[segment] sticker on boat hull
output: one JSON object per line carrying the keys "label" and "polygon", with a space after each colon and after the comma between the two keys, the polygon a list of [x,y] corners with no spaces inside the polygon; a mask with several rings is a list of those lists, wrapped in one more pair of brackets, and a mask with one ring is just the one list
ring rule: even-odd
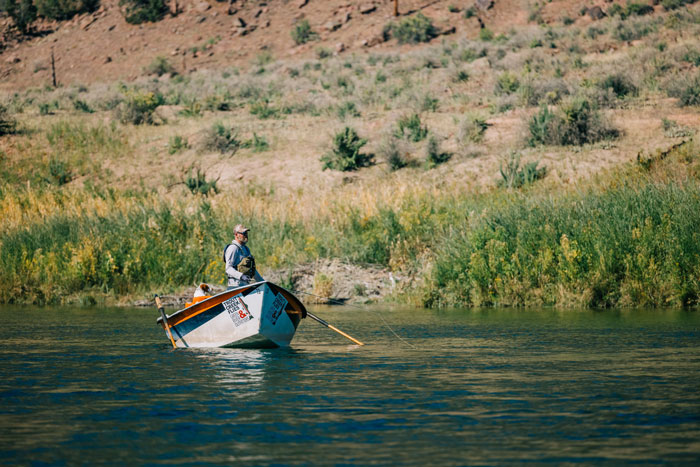
{"label": "sticker on boat hull", "polygon": [[282,312],[286,307],[287,303],[288,303],[281,293],[277,295],[270,308],[269,317],[271,324],[274,326]]}
{"label": "sticker on boat hull", "polygon": [[253,318],[242,299],[241,295],[237,295],[223,302],[222,303],[231,318],[233,322],[234,326],[238,327],[248,321],[252,320]]}

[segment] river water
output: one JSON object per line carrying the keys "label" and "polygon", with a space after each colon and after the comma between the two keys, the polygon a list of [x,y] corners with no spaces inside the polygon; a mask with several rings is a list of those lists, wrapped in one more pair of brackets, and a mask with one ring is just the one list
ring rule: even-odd
{"label": "river water", "polygon": [[[143,464],[234,465],[304,464],[333,465],[506,465],[519,463],[605,465],[638,464],[698,465],[700,458],[700,312],[676,310],[625,311],[487,310],[434,311],[415,309],[363,308],[311,308],[314,313],[368,344],[360,348],[308,318],[301,323],[291,349],[265,350],[207,349],[173,349],[157,324],[155,309],[127,309],[0,307],[4,335],[0,343],[0,463],[7,465],[139,465]],[[401,337],[401,341],[385,326],[385,321]]]}

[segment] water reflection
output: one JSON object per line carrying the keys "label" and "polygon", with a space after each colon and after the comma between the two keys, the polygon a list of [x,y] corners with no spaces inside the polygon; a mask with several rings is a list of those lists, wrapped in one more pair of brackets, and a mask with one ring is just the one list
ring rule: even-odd
{"label": "water reflection", "polygon": [[244,387],[251,391],[256,391],[262,386],[268,364],[273,357],[270,350],[258,349],[190,349],[197,359],[201,361],[209,368],[209,372],[223,388],[236,389]]}

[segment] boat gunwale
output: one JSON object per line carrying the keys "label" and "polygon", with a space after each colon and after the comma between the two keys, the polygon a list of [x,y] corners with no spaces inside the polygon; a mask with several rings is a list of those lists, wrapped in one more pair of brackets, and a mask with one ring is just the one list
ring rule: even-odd
{"label": "boat gunwale", "polygon": [[[278,285],[268,281],[262,281],[228,290],[227,290],[179,310],[170,315],[166,315],[167,323],[171,328],[180,324],[218,305],[229,298],[243,292],[256,289],[265,283],[276,293],[282,293],[294,310],[292,312],[285,310],[286,314],[301,314],[301,318],[305,318],[307,314],[306,309],[302,302],[298,299],[289,291]],[[157,322],[165,329],[162,317],[158,317]],[[171,320],[181,318],[175,322]]]}

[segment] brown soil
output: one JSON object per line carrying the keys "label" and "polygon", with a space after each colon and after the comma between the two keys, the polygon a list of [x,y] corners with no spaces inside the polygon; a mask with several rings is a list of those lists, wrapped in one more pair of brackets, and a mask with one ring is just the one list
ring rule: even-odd
{"label": "brown soil", "polygon": [[[398,46],[395,41],[384,42],[381,33],[385,25],[393,21],[393,0],[346,1],[342,0],[232,0],[232,3],[200,0],[177,2],[179,13],[156,23],[133,25],[126,23],[116,0],[102,0],[100,8],[94,13],[80,15],[67,22],[38,22],[35,36],[20,38],[12,31],[10,19],[0,20],[0,90],[11,91],[51,84],[51,56],[53,50],[58,84],[64,85],[133,80],[144,74],[143,69],[158,56],[167,57],[182,74],[201,69],[218,69],[235,66],[247,67],[254,58],[263,52],[269,52],[277,59],[295,59],[314,56],[318,48],[323,47],[340,54],[351,54],[390,50],[401,52],[416,46]],[[431,19],[440,31],[449,32],[451,38],[474,38],[479,34],[479,20],[496,33],[528,23],[528,3],[524,0],[497,0],[491,9],[478,12],[478,17],[466,18],[463,11],[474,2],[447,0],[400,0],[400,14],[406,15],[420,11]],[[290,35],[295,23],[303,18],[307,19],[312,27],[320,36],[319,40],[296,46]],[[570,8],[579,2],[566,0],[551,2],[543,13],[545,19],[560,19],[556,5]]]}

